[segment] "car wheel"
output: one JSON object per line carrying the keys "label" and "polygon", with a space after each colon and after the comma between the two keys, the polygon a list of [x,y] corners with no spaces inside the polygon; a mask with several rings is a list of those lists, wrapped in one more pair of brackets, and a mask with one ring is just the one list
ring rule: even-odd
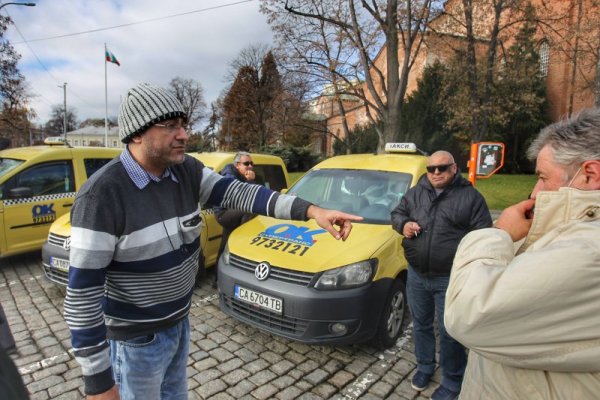
{"label": "car wheel", "polygon": [[389,294],[385,304],[384,310],[380,318],[375,336],[373,339],[373,343],[377,348],[382,349],[388,348],[394,345],[402,331],[407,311],[406,291],[404,282],[399,278],[394,280]]}

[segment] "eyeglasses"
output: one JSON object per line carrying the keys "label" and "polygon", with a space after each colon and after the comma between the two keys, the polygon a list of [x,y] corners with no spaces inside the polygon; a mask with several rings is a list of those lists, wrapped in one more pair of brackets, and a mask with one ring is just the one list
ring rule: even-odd
{"label": "eyeglasses", "polygon": [[255,164],[251,161],[247,161],[243,162],[238,162],[239,164],[243,164],[245,166],[252,166]]}
{"label": "eyeglasses", "polygon": [[184,128],[183,124],[180,120],[179,122],[171,122],[164,124],[158,123],[154,124],[154,126],[166,129],[169,133],[174,133]]}
{"label": "eyeglasses", "polygon": [[437,165],[427,166],[426,169],[428,173],[435,173],[436,169],[441,173],[445,172],[447,171],[449,167],[450,167],[455,164],[454,163],[450,163],[450,164]]}

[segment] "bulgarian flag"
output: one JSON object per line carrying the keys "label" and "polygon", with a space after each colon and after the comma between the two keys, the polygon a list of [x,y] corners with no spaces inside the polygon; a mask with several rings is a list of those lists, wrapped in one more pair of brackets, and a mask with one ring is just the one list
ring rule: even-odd
{"label": "bulgarian flag", "polygon": [[120,66],[120,63],[114,55],[114,54],[107,49],[105,49],[105,60],[108,62],[114,63]]}

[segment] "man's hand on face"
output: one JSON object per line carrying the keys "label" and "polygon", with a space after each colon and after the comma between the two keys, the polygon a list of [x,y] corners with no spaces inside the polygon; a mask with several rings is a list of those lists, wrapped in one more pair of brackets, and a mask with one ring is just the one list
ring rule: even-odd
{"label": "man's hand on face", "polygon": [[532,222],[532,218],[528,217],[532,214],[535,203],[535,199],[528,199],[505,209],[501,214],[495,224],[495,227],[506,231],[511,237],[514,242],[523,239],[528,233],[531,227]]}
{"label": "man's hand on face", "polygon": [[250,182],[254,181],[255,179],[255,174],[253,170],[248,169],[245,173],[244,175],[246,180]]}

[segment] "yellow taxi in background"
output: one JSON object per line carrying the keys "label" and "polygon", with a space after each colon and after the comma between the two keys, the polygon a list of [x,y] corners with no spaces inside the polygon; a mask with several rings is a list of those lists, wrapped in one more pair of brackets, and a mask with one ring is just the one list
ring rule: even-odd
{"label": "yellow taxi in background", "polygon": [[[57,284],[67,286],[68,279],[71,225],[69,213],[55,221],[50,228],[47,240],[42,249],[42,265],[47,278]],[[251,153],[251,157],[254,163],[255,183],[261,184],[274,190],[281,191],[289,186],[289,176],[283,160],[278,156]],[[200,271],[216,264],[222,233],[222,227],[216,220],[213,208],[202,209],[203,222],[201,226],[201,245],[203,256],[201,260]],[[236,153],[220,152],[187,153],[203,162],[205,166],[219,172],[232,161]]]}
{"label": "yellow taxi in background", "polygon": [[228,315],[263,330],[305,343],[338,345],[372,341],[378,348],[387,348],[394,344],[401,332],[406,312],[405,288],[407,265],[401,244],[402,236],[391,228],[390,213],[405,193],[426,171],[427,157],[418,153],[415,144],[389,143],[384,154],[345,155],[330,158],[313,167],[289,189],[288,194],[297,195],[322,207],[336,209],[363,216],[365,221],[353,224],[352,233],[345,242],[336,240],[312,220],[305,222],[282,220],[260,216],[246,223],[231,234],[227,248],[219,261],[218,280],[221,309]]}
{"label": "yellow taxi in background", "polygon": [[50,225],[58,218],[70,210],[76,193],[89,176],[117,155],[122,150],[96,147],[71,147],[59,141],[48,141],[51,145],[35,146],[7,149],[0,151],[0,257],[3,257],[40,249],[47,238]]}

